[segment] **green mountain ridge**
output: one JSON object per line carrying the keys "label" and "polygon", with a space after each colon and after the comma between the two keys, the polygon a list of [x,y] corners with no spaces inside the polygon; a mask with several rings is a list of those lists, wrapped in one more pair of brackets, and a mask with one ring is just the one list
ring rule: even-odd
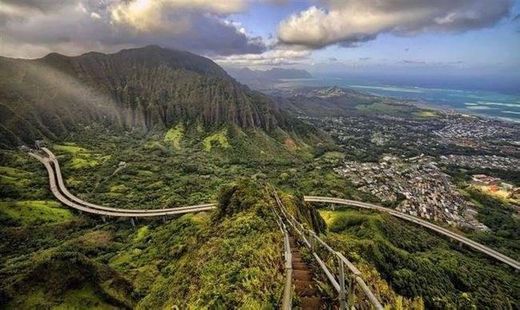
{"label": "green mountain ridge", "polygon": [[282,112],[267,96],[251,90],[233,79],[220,67],[211,60],[191,53],[151,46],[140,48],[124,50],[114,54],[89,53],[74,57],[52,53],[40,59],[30,60],[0,58],[0,146],[12,146],[32,142],[43,137],[54,139],[64,137],[70,132],[96,122],[112,128],[125,130],[140,129],[147,131],[157,129],[167,129],[181,121],[202,125],[207,128],[217,128],[222,125],[234,125],[240,128],[258,128],[269,132],[278,128],[288,131],[298,128],[302,129],[301,123]]}

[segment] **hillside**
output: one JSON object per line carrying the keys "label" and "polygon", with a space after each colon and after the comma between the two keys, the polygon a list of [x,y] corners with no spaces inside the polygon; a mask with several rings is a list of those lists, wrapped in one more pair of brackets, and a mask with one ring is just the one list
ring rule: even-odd
{"label": "hillside", "polygon": [[406,116],[421,109],[412,103],[406,101],[393,99],[388,97],[381,97],[347,88],[343,88],[336,86],[329,87],[311,87],[289,88],[282,88],[270,90],[268,93],[275,98],[277,103],[282,110],[287,111],[292,114],[304,116],[317,117],[354,116],[358,115],[379,114],[384,114]]}
{"label": "hillside", "polygon": [[54,139],[63,137],[73,131],[96,122],[117,129],[142,129],[146,131],[157,129],[167,129],[181,121],[210,128],[231,124],[241,128],[257,128],[267,131],[279,129],[291,131],[295,121],[282,112],[265,95],[250,90],[233,79],[220,67],[209,59],[186,52],[161,48],[157,46],[148,46],[143,48],[124,50],[114,54],[88,53],[80,56],[70,57],[54,53],[40,59],[26,60],[0,57],[0,145],[9,146],[32,142],[43,137]]}

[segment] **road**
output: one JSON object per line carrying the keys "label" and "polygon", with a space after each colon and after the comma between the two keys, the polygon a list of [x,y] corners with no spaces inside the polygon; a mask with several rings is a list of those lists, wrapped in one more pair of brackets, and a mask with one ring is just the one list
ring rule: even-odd
{"label": "road", "polygon": [[[61,173],[58,179],[51,163],[53,162],[53,158],[45,158],[33,153],[28,153],[33,157],[39,160],[45,167],[48,173],[51,192],[62,203],[74,209],[87,213],[101,216],[114,217],[137,218],[143,218],[160,217],[188,213],[206,211],[212,210],[216,208],[216,204],[206,204],[191,206],[158,210],[149,209],[139,210],[130,210],[115,208],[109,208],[91,204],[85,205],[77,201],[75,202],[64,196],[60,191],[56,181],[61,179]],[[57,164],[54,168],[59,166]],[[82,201],[78,198],[75,199]],[[61,182],[63,184],[62,179]]]}
{"label": "road", "polygon": [[[52,152],[46,148],[42,148],[49,158],[46,158],[31,152],[29,154],[43,163],[48,172],[49,178],[50,188],[54,196],[62,203],[72,208],[88,213],[102,216],[115,217],[138,218],[157,217],[212,210],[216,208],[216,204],[211,203],[191,206],[165,209],[156,209],[130,210],[126,209],[105,207],[87,202],[75,196],[68,191],[63,181],[60,167],[56,158]],[[413,216],[391,209],[368,203],[331,197],[309,196],[304,196],[305,202],[329,203],[361,207],[362,208],[388,213],[394,216],[419,225],[458,241],[474,249],[509,265],[520,271],[520,263],[513,259],[488,247],[453,232],[449,230]]]}
{"label": "road", "polygon": [[83,200],[75,196],[69,192],[64,183],[59,163],[56,157],[48,148],[42,147],[42,150],[48,155],[53,167],[54,167],[55,176],[58,182],[58,187],[65,197],[72,201],[91,208],[95,209],[108,211],[115,212],[120,212],[137,213],[150,212],[155,213],[159,211],[163,212],[166,211],[175,211],[182,210],[183,208],[206,207],[214,206],[216,205],[211,203],[185,207],[181,207],[162,209],[149,209],[135,210],[116,208],[106,207],[95,204],[90,203]]}
{"label": "road", "polygon": [[509,265],[517,270],[520,270],[520,262],[517,261],[505,255],[479,243],[439,226],[418,218],[392,209],[379,206],[374,204],[344,199],[330,197],[310,196],[304,196],[304,200],[307,202],[324,203],[328,203],[346,205],[352,206],[389,213],[391,215],[427,228],[455,240],[491,257]]}

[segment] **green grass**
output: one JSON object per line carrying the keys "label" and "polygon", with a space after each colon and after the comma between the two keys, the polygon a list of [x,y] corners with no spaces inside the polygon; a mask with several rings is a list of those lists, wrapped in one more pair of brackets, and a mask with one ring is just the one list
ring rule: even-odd
{"label": "green grass", "polygon": [[181,123],[179,124],[173,128],[169,129],[167,133],[165,134],[164,141],[165,142],[172,146],[176,149],[180,149],[181,147],[181,141],[183,137],[185,129],[183,124]]}
{"label": "green grass", "polygon": [[489,258],[473,251],[458,247],[449,241],[421,228],[394,218],[387,214],[381,214],[363,210],[343,209],[335,211],[319,210],[328,225],[329,232],[325,238],[330,245],[343,253],[356,264],[375,266],[377,271],[391,286],[396,293],[410,299],[422,297],[427,308],[437,309],[456,308],[507,308],[512,304],[518,304],[520,297],[517,292],[520,284],[505,266],[498,264],[491,264]]}
{"label": "green grass", "polygon": [[119,308],[107,303],[101,298],[97,294],[97,293],[93,287],[89,285],[82,288],[68,291],[63,295],[63,301],[53,309],[58,310],[68,310],[93,309],[102,310],[117,309]]}
{"label": "green grass", "polygon": [[421,118],[431,118],[438,117],[439,115],[437,112],[429,110],[421,110],[421,111],[413,113],[415,115]]}
{"label": "green grass", "polygon": [[277,268],[282,265],[282,236],[275,223],[271,209],[272,200],[253,185],[238,185],[223,192],[225,203],[219,211],[184,215],[161,225],[147,225],[139,227],[124,244],[124,248],[115,256],[110,259],[109,265],[124,273],[134,284],[139,294],[144,297],[138,304],[137,309],[170,309],[174,306],[184,309],[222,309],[226,308],[273,309],[278,302],[283,286],[283,275]]}
{"label": "green grass", "polygon": [[[96,240],[100,241],[104,240],[103,233],[94,232],[87,236],[73,239],[62,242],[59,246],[46,250],[40,250],[20,262],[8,262],[7,268],[2,268],[3,275],[10,275],[0,285],[0,292],[4,298],[0,299],[0,307],[10,309],[108,309],[131,308],[134,303],[134,299],[131,295],[133,291],[131,284],[119,274],[106,265],[86,256],[83,252],[93,255],[99,254],[106,245],[98,246]],[[18,263],[14,271],[9,268]],[[66,239],[67,235],[63,235],[61,239]],[[86,244],[86,240],[95,238]]]}
{"label": "green grass", "polygon": [[120,185],[114,185],[110,187],[110,192],[113,193],[123,194],[129,191],[130,189],[123,184],[118,184]]}
{"label": "green grass", "polygon": [[507,202],[489,195],[472,186],[460,190],[463,190],[467,198],[474,203],[478,212],[477,219],[488,227],[491,231],[478,231],[472,232],[468,235],[476,241],[487,245],[515,259],[520,259],[520,220],[513,206]]}
{"label": "green grass", "polygon": [[13,222],[19,225],[30,225],[46,223],[55,223],[67,221],[72,219],[73,215],[70,210],[62,208],[58,202],[52,201],[16,201],[12,202],[0,202],[0,214],[2,221]]}
{"label": "green grass", "polygon": [[15,168],[11,167],[4,166],[0,166],[0,175],[12,177],[16,178],[19,177],[27,177],[33,174],[30,172]]}
{"label": "green grass", "polygon": [[150,232],[149,226],[141,226],[137,231],[134,238],[133,239],[134,242],[141,242],[146,237],[149,235],[149,230]]}
{"label": "green grass", "polygon": [[365,105],[358,105],[357,104],[356,109],[363,112],[372,113],[382,113],[395,114],[411,112],[414,108],[415,107],[404,105],[400,105],[390,104],[382,102],[376,102],[371,104]]}
{"label": "green grass", "polygon": [[0,166],[0,185],[7,185],[12,186],[16,188],[23,188],[28,186],[31,182],[31,178],[33,175],[33,173],[23,170],[11,167],[4,166]]}
{"label": "green grass", "polygon": [[104,302],[103,299],[98,296],[94,288],[89,285],[82,287],[83,288],[68,290],[59,298],[61,299],[59,303],[55,301],[50,301],[45,288],[38,288],[33,291],[27,296],[25,295],[19,298],[15,298],[5,309],[34,309],[51,308],[57,310],[62,310],[69,309],[73,310],[92,309],[102,310],[115,309],[119,309]]}
{"label": "green grass", "polygon": [[58,152],[57,156],[61,152],[68,154],[71,158],[67,165],[70,169],[82,169],[95,167],[106,161],[112,157],[110,155],[102,156],[101,154],[97,154],[85,148],[77,146],[73,143],[68,143],[60,145],[56,143],[53,147],[54,150]]}
{"label": "green grass", "polygon": [[227,129],[222,129],[222,130],[211,135],[207,137],[203,140],[203,147],[205,151],[210,152],[214,146],[218,146],[224,149],[227,149],[231,147],[227,135]]}
{"label": "green grass", "polygon": [[66,143],[61,145],[57,144],[53,145],[53,149],[57,151],[60,151],[72,154],[78,154],[87,153],[89,152],[87,149],[77,146],[73,143]]}

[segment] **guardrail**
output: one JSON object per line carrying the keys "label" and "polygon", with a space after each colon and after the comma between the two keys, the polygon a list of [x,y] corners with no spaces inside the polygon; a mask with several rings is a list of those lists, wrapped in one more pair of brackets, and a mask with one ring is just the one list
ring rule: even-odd
{"label": "guardrail", "polygon": [[273,211],[275,214],[278,225],[284,237],[284,260],[285,258],[284,266],[286,278],[284,290],[282,300],[282,310],[291,310],[292,308],[292,256],[290,244],[289,237],[286,226],[279,214],[274,208]]}
{"label": "guardrail", "polygon": [[408,214],[388,208],[369,203],[362,202],[338,198],[314,196],[304,196],[305,202],[310,202],[327,203],[359,207],[361,208],[379,211],[388,213],[393,216],[416,224],[424,227],[455,240],[456,240],[465,245],[504,263],[512,267],[517,271],[520,270],[520,262],[488,247],[483,245],[468,238],[453,232],[447,229]]}
{"label": "guardrail", "polygon": [[[314,231],[306,228],[291,215],[284,206],[275,190],[274,196],[278,206],[283,216],[302,241],[311,251],[314,258],[317,262],[338,294],[339,303],[340,309],[345,309],[364,305],[371,306],[376,309],[383,309],[383,307],[377,298],[362,278],[362,273],[342,254],[336,251],[321,239]],[[360,302],[356,301],[356,293],[359,288],[361,294],[366,298]],[[327,255],[328,260],[320,257],[317,252],[321,249],[325,249],[321,253]],[[327,261],[330,265],[330,261],[335,261],[335,265],[331,266],[327,266]],[[345,273],[348,269],[349,274]]]}

